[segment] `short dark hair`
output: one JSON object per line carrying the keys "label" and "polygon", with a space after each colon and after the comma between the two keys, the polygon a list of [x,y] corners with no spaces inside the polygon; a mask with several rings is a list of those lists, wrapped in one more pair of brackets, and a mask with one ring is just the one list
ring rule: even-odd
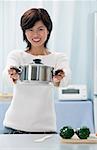
{"label": "short dark hair", "polygon": [[41,20],[46,27],[49,33],[48,34],[47,39],[44,44],[45,48],[47,45],[47,43],[50,37],[50,36],[52,29],[52,21],[48,13],[45,9],[41,8],[34,8],[27,10],[22,16],[20,21],[20,25],[22,29],[23,33],[23,40],[26,41],[27,45],[27,48],[31,49],[29,48],[31,48],[31,44],[28,40],[25,34],[25,31],[30,28],[34,26],[36,22]]}

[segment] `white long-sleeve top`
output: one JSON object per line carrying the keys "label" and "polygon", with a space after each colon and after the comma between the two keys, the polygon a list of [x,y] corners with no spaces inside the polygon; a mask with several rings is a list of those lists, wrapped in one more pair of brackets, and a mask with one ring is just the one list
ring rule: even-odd
{"label": "white long-sleeve top", "polygon": [[[53,84],[40,84],[33,81],[32,83],[17,82],[16,84],[13,84],[13,97],[10,105],[5,115],[4,122],[4,126],[16,129],[18,130],[34,132],[41,131],[56,131],[56,119],[54,103],[54,97],[53,88],[54,90]],[[41,62],[45,65],[49,66],[54,67],[54,70],[61,69],[63,69],[65,73],[65,77],[62,80],[60,84],[60,86],[66,86],[70,82],[71,76],[70,70],[67,58],[63,53],[52,53],[48,55],[37,55],[39,56],[32,55],[24,51],[17,51],[13,50],[8,56],[7,63],[6,67],[4,71],[4,76],[6,76],[10,82],[11,85],[12,83],[12,82],[8,74],[8,70],[10,66],[14,66],[18,67],[22,65],[28,64],[33,62],[33,59],[41,59]]]}

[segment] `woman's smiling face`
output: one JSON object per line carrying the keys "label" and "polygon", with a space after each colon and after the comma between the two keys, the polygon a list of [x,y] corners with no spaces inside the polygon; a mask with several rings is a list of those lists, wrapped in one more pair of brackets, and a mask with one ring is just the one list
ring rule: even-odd
{"label": "woman's smiling face", "polygon": [[26,36],[28,40],[31,44],[32,46],[37,47],[44,45],[44,44],[47,39],[48,33],[49,33],[46,27],[43,23],[42,21],[37,21],[33,27],[26,30],[25,33]]}

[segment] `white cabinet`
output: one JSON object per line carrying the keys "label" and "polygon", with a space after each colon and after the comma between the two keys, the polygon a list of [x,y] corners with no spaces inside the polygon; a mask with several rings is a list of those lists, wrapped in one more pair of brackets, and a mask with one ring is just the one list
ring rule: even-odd
{"label": "white cabinet", "polygon": [[92,101],[87,100],[87,101],[80,100],[70,101],[66,100],[64,101],[58,101],[55,103],[56,117],[57,129],[58,133],[63,126],[70,126],[75,129],[77,128],[81,128],[82,126],[86,126],[90,128],[91,133],[94,133],[94,127],[93,114],[93,110],[92,103],[93,105]]}
{"label": "white cabinet", "polygon": [[94,94],[97,94],[97,13],[95,13],[94,16]]}
{"label": "white cabinet", "polygon": [[97,11],[94,15],[94,117],[95,129],[96,134],[97,132]]}
{"label": "white cabinet", "polygon": [[97,98],[94,98],[94,103],[93,101],[94,107],[94,119],[95,127],[95,131],[97,134]]}

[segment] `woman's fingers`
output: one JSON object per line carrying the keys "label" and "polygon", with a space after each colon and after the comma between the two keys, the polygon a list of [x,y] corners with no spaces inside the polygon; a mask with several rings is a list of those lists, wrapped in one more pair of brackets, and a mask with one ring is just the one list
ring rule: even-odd
{"label": "woman's fingers", "polygon": [[56,75],[59,77],[63,78],[65,76],[64,72],[60,72]]}
{"label": "woman's fingers", "polygon": [[16,70],[12,69],[9,69],[8,72],[10,74],[16,74]]}
{"label": "woman's fingers", "polygon": [[61,72],[57,72],[59,73],[55,75],[55,78],[59,79],[57,80],[62,80],[65,75],[64,71],[62,70],[59,71]]}
{"label": "woman's fingers", "polygon": [[60,82],[62,79],[62,77],[57,75],[58,76],[54,76],[53,78],[54,82]]}
{"label": "woman's fingers", "polygon": [[13,82],[18,80],[19,78],[19,76],[15,69],[10,68],[8,71],[9,74],[11,79],[13,80]]}
{"label": "woman's fingers", "polygon": [[61,69],[62,70],[57,70],[54,76],[53,77],[53,81],[55,84],[60,83],[60,81],[64,78],[65,74],[63,70]]}
{"label": "woman's fingers", "polygon": [[20,76],[16,73],[17,74],[10,74],[10,77],[14,79],[18,79],[19,77]]}

